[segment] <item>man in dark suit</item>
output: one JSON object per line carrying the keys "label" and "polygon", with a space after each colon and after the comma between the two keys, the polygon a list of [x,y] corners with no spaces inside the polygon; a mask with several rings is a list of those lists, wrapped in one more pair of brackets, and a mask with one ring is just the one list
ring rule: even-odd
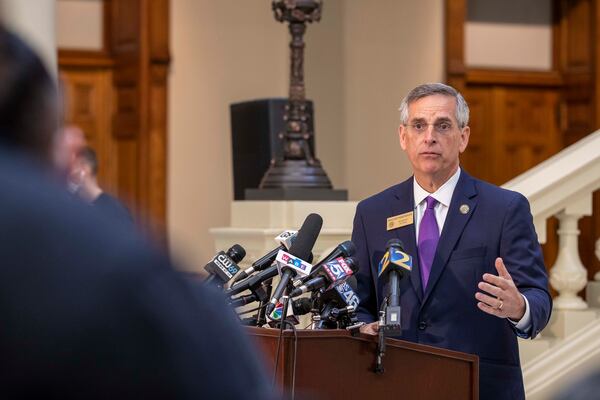
{"label": "man in dark suit", "polygon": [[233,312],[218,295],[203,287],[193,287],[176,272],[165,257],[145,243],[132,228],[108,220],[67,194],[63,187],[49,179],[49,165],[55,152],[51,146],[57,142],[57,96],[54,83],[36,55],[18,38],[0,28],[0,319],[0,398],[35,398],[94,399],[121,398],[198,399],[259,399],[272,397],[270,385]]}
{"label": "man in dark suit", "polygon": [[551,313],[551,298],[547,289],[547,276],[528,203],[523,196],[473,178],[459,167],[459,156],[466,148],[469,140],[468,107],[462,96],[452,87],[440,83],[422,85],[410,91],[401,104],[400,144],[410,160],[414,175],[407,180],[359,203],[355,217],[352,239],[356,246],[360,269],[358,274],[359,318],[368,324],[362,327],[363,333],[375,334],[377,330],[376,316],[388,290],[378,278],[378,265],[389,239],[399,238],[414,260],[411,275],[400,282],[402,334],[400,339],[479,355],[480,365],[480,399],[518,399],[525,398],[518,351],[517,336],[534,338],[545,326]]}

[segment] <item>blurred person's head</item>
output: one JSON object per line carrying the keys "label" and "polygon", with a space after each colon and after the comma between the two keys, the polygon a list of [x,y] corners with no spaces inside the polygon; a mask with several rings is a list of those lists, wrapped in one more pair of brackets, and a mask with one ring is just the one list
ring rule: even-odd
{"label": "blurred person's head", "polygon": [[72,187],[84,200],[93,201],[103,192],[99,185],[97,180],[98,166],[98,161],[96,152],[90,146],[83,146],[77,153],[73,164],[69,174],[69,180]]}
{"label": "blurred person's head", "polygon": [[81,150],[86,147],[86,140],[84,132],[77,125],[67,125],[58,131],[54,148],[54,163],[59,172],[63,173],[65,175],[71,174],[76,168],[78,155]]}
{"label": "blurred person's head", "polygon": [[98,162],[97,155],[94,149],[88,146],[87,146],[78,151],[77,158],[80,164],[80,166],[90,177],[96,178],[98,173]]}
{"label": "blurred person's head", "polygon": [[54,80],[46,69],[41,60],[27,44],[15,35],[0,26],[0,141],[3,145],[19,149],[28,153],[45,162],[54,162],[55,147],[58,137],[58,98],[56,85]]}

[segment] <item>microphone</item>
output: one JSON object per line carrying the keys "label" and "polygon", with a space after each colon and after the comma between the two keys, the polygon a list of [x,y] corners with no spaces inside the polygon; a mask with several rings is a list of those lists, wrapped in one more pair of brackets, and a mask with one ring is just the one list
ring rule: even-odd
{"label": "microphone", "polygon": [[299,316],[307,314],[313,309],[313,303],[311,299],[306,297],[296,299],[292,301],[291,306],[292,304],[292,310],[294,315],[298,315]]}
{"label": "microphone", "polygon": [[259,300],[257,295],[255,294],[251,294],[242,296],[239,297],[234,299],[230,299],[229,304],[232,307],[238,307],[246,305]]}
{"label": "microphone", "polygon": [[387,335],[393,336],[401,334],[401,313],[399,287],[399,281],[405,275],[409,274],[412,269],[412,258],[403,251],[403,244],[399,239],[393,238],[386,243],[386,251],[379,265],[378,279],[388,279],[389,290],[390,292],[388,303],[385,312],[385,322],[384,329]]}
{"label": "microphone", "polygon": [[224,291],[226,296],[232,296],[240,293],[246,290],[256,287],[261,284],[261,283],[278,275],[278,268],[275,264],[257,274],[250,277],[244,281],[237,284]]}
{"label": "microphone", "polygon": [[281,279],[274,291],[271,299],[266,308],[266,313],[270,315],[281,297],[290,280],[299,273],[306,275],[310,273],[312,266],[304,261],[308,258],[319,234],[322,226],[323,221],[320,215],[316,214],[309,214],[301,227],[295,240],[290,249],[290,253],[280,250],[276,258],[278,268],[280,269]]}
{"label": "microphone", "polygon": [[291,325],[298,325],[299,321],[294,312],[293,307],[287,307],[287,311],[285,316],[283,316],[284,304],[281,302],[277,302],[276,306],[270,314],[267,314],[267,323],[269,327],[274,328],[283,323],[288,323]]}
{"label": "microphone", "polygon": [[[262,283],[278,275],[278,265],[272,265],[266,269],[246,279],[246,280],[237,282],[236,284],[229,288],[224,291],[226,296],[233,296],[242,292],[246,290],[251,290],[257,287]],[[311,262],[313,257],[312,252],[306,261]]]}
{"label": "microphone", "polygon": [[338,285],[344,282],[351,276],[358,271],[359,267],[356,259],[352,257],[344,258],[340,257],[323,265],[316,275],[317,276],[309,280],[300,286],[296,288],[290,293],[290,297],[296,297],[309,291],[314,291],[327,286],[325,290],[329,290]]}
{"label": "microphone", "polygon": [[354,314],[360,302],[359,296],[354,292],[357,288],[356,276],[350,276],[348,280],[323,293],[319,300],[322,306],[322,310],[314,329],[335,329],[339,327],[338,322],[341,327],[352,325],[356,319]]}
{"label": "microphone", "polygon": [[338,307],[342,307],[351,306],[357,309],[361,301],[355,291],[357,290],[357,281],[355,276],[351,276],[348,280],[328,291],[324,292],[321,298],[322,303],[332,303]]}
{"label": "microphone", "polygon": [[[313,267],[313,274],[317,273],[321,268],[321,266],[340,257],[346,258],[354,255],[356,251],[354,244],[350,241],[345,241],[337,246],[333,251],[326,256]],[[294,287],[298,287],[304,283],[308,278],[307,276],[306,278],[297,280],[293,282]]]}
{"label": "microphone", "polygon": [[297,234],[297,231],[289,230],[285,230],[274,239],[281,244],[280,246],[272,250],[262,257],[254,262],[251,266],[243,271],[235,277],[232,284],[234,285],[238,282],[247,277],[256,271],[261,271],[272,265],[280,249],[281,250],[289,250]]}
{"label": "microphone", "polygon": [[233,307],[238,307],[249,304],[256,301],[262,302],[268,300],[268,294],[264,287],[260,286],[253,289],[251,294],[247,295],[243,295],[236,298],[231,298],[229,301],[229,305]]}
{"label": "microphone", "polygon": [[[290,301],[290,306],[287,311],[285,321],[294,325],[296,325],[300,322],[297,316],[301,316],[306,314],[312,311],[312,303],[311,299],[307,298],[301,298]],[[276,327],[282,318],[283,310],[284,305],[280,302],[278,302],[273,312],[267,316],[269,320],[268,325],[271,327]]]}
{"label": "microphone", "polygon": [[235,244],[225,252],[221,251],[217,253],[214,257],[204,268],[210,275],[205,282],[210,283],[218,279],[216,283],[217,287],[222,287],[224,283],[228,282],[241,268],[236,264],[241,261],[245,256],[246,252],[243,247],[238,244]]}

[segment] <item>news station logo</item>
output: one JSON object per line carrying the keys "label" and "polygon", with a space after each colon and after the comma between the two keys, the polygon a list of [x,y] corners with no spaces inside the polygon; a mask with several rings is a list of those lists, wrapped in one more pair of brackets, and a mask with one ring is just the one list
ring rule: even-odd
{"label": "news station logo", "polygon": [[385,270],[389,264],[390,252],[388,251],[386,251],[384,255],[380,261],[378,268],[378,275],[381,276],[382,272],[385,271]]}
{"label": "news station logo", "polygon": [[230,278],[238,272],[239,268],[227,255],[223,253],[219,253],[213,260],[214,264],[216,265]]}
{"label": "news station logo", "polygon": [[278,269],[280,274],[282,273],[282,269],[287,268],[294,270],[298,275],[305,276],[309,274],[312,268],[312,265],[304,261],[303,260],[288,253],[283,250],[280,250],[277,255],[276,260]]}
{"label": "news station logo", "polygon": [[283,232],[276,237],[275,240],[277,242],[284,247],[289,250],[291,246],[297,235],[297,231],[293,231],[289,230]]}
{"label": "news station logo", "polygon": [[283,305],[281,302],[277,302],[275,308],[269,316],[268,316],[270,320],[276,321],[281,320],[281,319],[283,312]]}
{"label": "news station logo", "polygon": [[340,257],[324,265],[324,269],[329,276],[332,282],[335,282],[346,278],[352,275],[352,270],[348,266],[344,259],[345,258]]}
{"label": "news station logo", "polygon": [[392,249],[390,257],[390,262],[408,271],[412,271],[412,258],[408,254],[401,251],[397,249]]}
{"label": "news station logo", "polygon": [[335,288],[345,301],[347,305],[352,306],[357,309],[360,302],[359,298],[348,283],[345,282],[340,285],[336,286]]}
{"label": "news station logo", "polygon": [[378,276],[381,276],[386,270],[390,264],[403,269],[410,272],[412,269],[412,257],[406,253],[394,248],[387,251],[382,258],[379,264],[378,272]]}
{"label": "news station logo", "polygon": [[292,237],[296,236],[297,232],[298,231],[285,231],[276,237],[277,242],[278,241],[283,241]]}
{"label": "news station logo", "polygon": [[292,266],[296,269],[299,269],[305,272],[308,268],[308,265],[304,263],[301,259],[294,257],[291,256],[287,253],[283,253],[281,258],[284,263],[288,265]]}

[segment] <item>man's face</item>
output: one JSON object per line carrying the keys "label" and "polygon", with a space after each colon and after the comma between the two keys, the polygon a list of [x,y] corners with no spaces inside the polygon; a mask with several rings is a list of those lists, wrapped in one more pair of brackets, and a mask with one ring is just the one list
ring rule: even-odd
{"label": "man's face", "polygon": [[56,168],[62,173],[67,174],[72,174],[77,167],[77,155],[81,149],[85,148],[86,142],[85,135],[81,129],[72,125],[63,128],[56,137],[56,141],[54,144],[54,160]]}
{"label": "man's face", "polygon": [[459,165],[459,156],[466,148],[469,136],[469,127],[460,128],[456,120],[456,102],[454,97],[436,94],[422,98],[410,104],[408,111],[408,122],[406,126],[401,125],[399,129],[400,143],[402,148],[407,154],[416,177],[447,180]]}

